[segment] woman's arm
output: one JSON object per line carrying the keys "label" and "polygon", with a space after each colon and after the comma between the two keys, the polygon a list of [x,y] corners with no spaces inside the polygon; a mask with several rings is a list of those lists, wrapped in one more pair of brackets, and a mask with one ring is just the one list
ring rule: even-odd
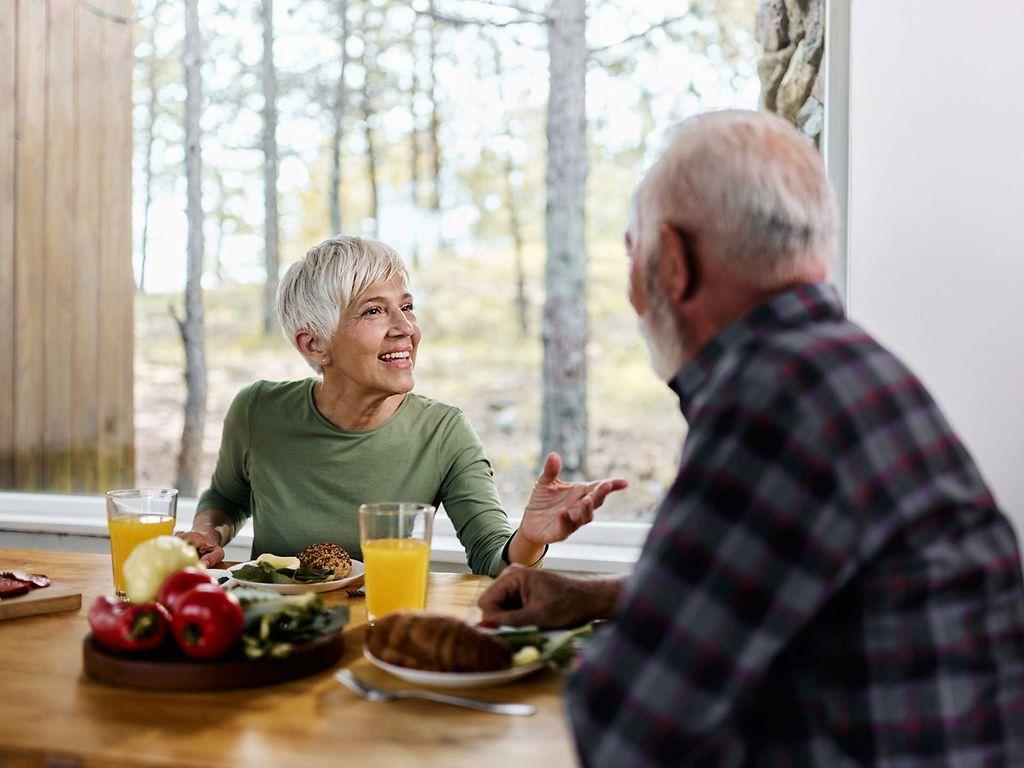
{"label": "woman's arm", "polygon": [[561,460],[556,453],[549,456],[543,473],[535,486],[519,529],[514,534],[499,503],[491,466],[484,453],[482,445],[464,413],[458,412],[445,431],[440,446],[442,481],[440,498],[466,551],[469,564],[474,573],[496,576],[507,564],[539,565],[549,543],[563,540],[592,518],[593,512],[612,491],[626,487],[626,481],[617,479],[585,483],[567,483],[560,480]]}
{"label": "woman's arm", "polygon": [[195,546],[204,564],[210,567],[220,564],[224,557],[223,548],[234,536],[250,513],[251,486],[249,482],[248,467],[250,440],[250,410],[258,383],[242,389],[232,402],[224,419],[222,439],[217,462],[209,488],[201,494],[191,531],[176,534]]}

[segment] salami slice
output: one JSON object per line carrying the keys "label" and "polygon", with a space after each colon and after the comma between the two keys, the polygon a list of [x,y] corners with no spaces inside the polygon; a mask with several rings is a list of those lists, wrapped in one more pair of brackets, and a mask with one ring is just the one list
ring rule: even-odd
{"label": "salami slice", "polygon": [[29,584],[31,588],[41,588],[50,586],[51,581],[47,576],[40,574],[32,574],[20,571],[1,571],[0,578],[5,578]]}
{"label": "salami slice", "polygon": [[0,598],[7,598],[12,597],[26,593],[30,590],[30,584],[10,578],[0,577]]}

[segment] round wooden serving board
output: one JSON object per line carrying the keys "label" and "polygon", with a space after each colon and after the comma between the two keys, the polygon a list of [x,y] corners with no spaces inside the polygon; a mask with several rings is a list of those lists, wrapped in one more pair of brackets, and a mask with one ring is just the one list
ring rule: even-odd
{"label": "round wooden serving board", "polygon": [[213,661],[191,660],[170,643],[157,651],[134,655],[112,653],[101,647],[89,634],[83,642],[83,663],[86,673],[99,682],[118,687],[157,690],[219,690],[274,684],[310,675],[330,667],[338,662],[344,650],[344,636],[340,633],[332,637],[319,638],[295,648],[287,658],[247,660],[237,648],[224,659]]}

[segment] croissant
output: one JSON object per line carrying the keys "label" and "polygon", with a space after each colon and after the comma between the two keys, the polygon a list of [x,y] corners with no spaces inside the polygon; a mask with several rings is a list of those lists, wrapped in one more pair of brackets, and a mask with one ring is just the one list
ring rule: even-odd
{"label": "croissant", "polygon": [[459,620],[450,617],[403,613],[394,613],[381,618],[368,628],[365,647],[378,659],[395,665],[428,671],[457,672],[479,672],[506,669],[511,666],[511,652],[505,644]]}

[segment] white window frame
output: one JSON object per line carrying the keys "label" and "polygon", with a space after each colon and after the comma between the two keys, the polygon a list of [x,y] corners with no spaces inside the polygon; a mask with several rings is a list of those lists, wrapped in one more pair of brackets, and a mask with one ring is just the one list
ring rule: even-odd
{"label": "white window frame", "polygon": [[850,106],[849,102],[850,80],[851,0],[826,0],[827,32],[824,61],[826,90],[823,144],[822,149],[827,171],[836,195],[839,217],[838,250],[834,281],[848,307],[850,302],[848,277],[849,270],[850,160]]}
{"label": "white window frame", "polygon": [[[103,496],[38,493],[0,492],[0,546],[99,552],[108,552],[105,500]],[[649,528],[649,523],[606,522],[596,521],[576,532],[568,541],[552,545],[545,561],[546,568],[572,572],[627,573],[635,563]],[[454,527],[442,510],[436,516],[432,546],[432,565],[447,570],[460,570],[466,567],[465,552],[456,535]],[[250,520],[225,550],[230,560],[248,560],[252,542],[252,525]],[[177,530],[188,530],[196,510],[197,500],[193,498],[178,499]]]}

